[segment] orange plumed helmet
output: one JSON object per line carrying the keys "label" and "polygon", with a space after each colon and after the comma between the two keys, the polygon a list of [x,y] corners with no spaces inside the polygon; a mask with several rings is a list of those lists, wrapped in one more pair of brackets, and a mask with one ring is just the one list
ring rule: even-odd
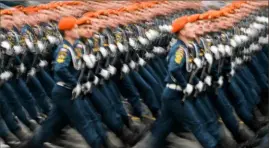
{"label": "orange plumed helmet", "polygon": [[69,16],[68,17],[64,17],[59,21],[58,25],[58,29],[63,31],[64,30],[70,30],[74,28],[77,23],[77,19],[75,17]]}
{"label": "orange plumed helmet", "polygon": [[188,17],[186,16],[182,16],[184,17],[177,18],[177,19],[173,21],[172,26],[172,33],[175,33],[179,31],[184,28],[185,24],[189,23],[188,22]]}

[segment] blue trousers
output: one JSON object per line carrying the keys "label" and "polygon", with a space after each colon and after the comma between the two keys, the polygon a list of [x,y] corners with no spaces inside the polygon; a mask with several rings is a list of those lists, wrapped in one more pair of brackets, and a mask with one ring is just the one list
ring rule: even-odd
{"label": "blue trousers", "polygon": [[31,118],[36,119],[38,118],[38,113],[36,103],[36,101],[32,94],[26,85],[26,83],[21,79],[12,79],[10,82],[11,85],[19,97],[18,96],[19,100],[24,107],[27,111],[31,117]]}
{"label": "blue trousers", "polygon": [[197,112],[198,116],[200,117],[201,123],[204,123],[204,126],[207,131],[218,141],[220,137],[220,132],[219,134],[220,128],[220,124],[218,124],[218,119],[216,118],[216,114],[212,114],[215,113],[209,109],[205,104],[203,100],[207,99],[204,97],[206,96],[198,96],[197,98],[193,99],[190,100],[190,101]]}
{"label": "blue trousers", "polygon": [[28,82],[27,85],[29,89],[33,95],[35,97],[36,101],[43,112],[43,113],[48,114],[50,111],[52,107],[51,107],[52,105],[50,99],[45,91],[45,86],[44,88],[41,84],[39,80],[35,77],[31,77]]}
{"label": "blue trousers", "polygon": [[55,133],[59,133],[59,131],[67,125],[72,124],[84,138],[89,145],[94,148],[99,148],[101,144],[102,139],[94,128],[93,122],[89,119],[83,114],[83,108],[81,108],[81,99],[80,97],[75,99],[76,100],[71,100],[72,96],[72,91],[63,87],[55,85],[52,92],[52,99],[55,105],[49,114],[48,118],[43,122],[41,127],[37,129],[37,130],[32,138],[28,147],[33,148],[42,147],[43,143],[49,140],[49,138],[55,135]]}
{"label": "blue trousers", "polygon": [[156,63],[154,59],[153,59],[149,61],[148,62],[153,69],[156,73],[161,79],[162,80],[164,81],[165,77],[165,74],[162,70],[157,62]]}
{"label": "blue trousers", "polygon": [[111,103],[111,104],[117,112],[117,113],[122,116],[121,117],[124,122],[124,123],[128,125],[128,115],[120,99],[120,95],[117,89],[116,85],[114,85],[114,83],[111,80],[107,81],[106,80],[105,84],[102,85],[101,89],[100,89],[102,93],[107,97],[105,98],[108,98]]}
{"label": "blue trousers", "polygon": [[10,131],[9,130],[5,122],[1,116],[0,114],[0,137],[4,137],[7,136]]}
{"label": "blue trousers", "polygon": [[21,104],[19,101],[18,97],[15,92],[13,88],[11,87],[9,83],[4,83],[6,84],[3,84],[1,89],[0,91],[2,95],[1,98],[5,98],[4,99],[11,110],[22,122],[23,123],[27,126],[29,126],[30,125],[29,118],[26,113]]}
{"label": "blue trousers", "polygon": [[88,104],[92,104],[95,108],[97,111],[97,112],[101,114],[101,118],[102,120],[108,127],[110,129],[117,134],[121,132],[120,131],[122,128],[124,124],[122,120],[120,113],[119,115],[118,113],[110,100],[99,90],[102,86],[95,86],[97,87],[93,87],[92,92],[87,96],[91,99],[85,99],[91,103]]}
{"label": "blue trousers", "polygon": [[150,86],[136,71],[131,71],[130,74],[132,80],[139,92],[141,97],[144,99],[145,103],[149,108],[153,114],[157,113],[160,108],[160,105],[157,98],[156,98],[155,94],[153,90]]}
{"label": "blue trousers", "polygon": [[161,97],[163,89],[161,86],[154,78],[144,67],[140,67],[139,69],[139,73],[142,77],[151,87],[154,92],[160,106],[161,102]]}
{"label": "blue trousers", "polygon": [[140,99],[140,95],[137,89],[134,85],[130,77],[130,75],[126,75],[121,78],[120,75],[116,75],[114,78],[114,81],[120,91],[123,96],[123,97],[127,98],[129,103],[131,104],[133,108],[133,112],[135,116],[141,117],[142,113],[142,105]]}
{"label": "blue trousers", "polygon": [[253,120],[253,116],[251,112],[252,111],[250,107],[249,107],[247,103],[244,95],[242,91],[238,85],[237,84],[234,78],[233,77],[231,81],[228,85],[228,82],[224,82],[224,89],[227,95],[238,115],[247,126],[251,127],[251,121]]}
{"label": "blue trousers", "polygon": [[103,143],[105,139],[104,139],[107,135],[99,116],[97,114],[95,109],[89,100],[88,102],[87,100],[91,99],[86,96],[83,96],[82,100],[80,101],[79,102],[79,103],[83,109],[82,112],[86,117],[86,118],[91,120],[92,123],[98,134],[99,135],[100,135],[103,141]]}
{"label": "blue trousers", "polygon": [[214,108],[215,108],[222,119],[227,128],[231,131],[232,135],[236,138],[237,137],[239,137],[239,123],[233,113],[233,108],[229,101],[228,100],[224,92],[223,88],[219,88],[216,94],[211,88],[208,92],[207,90],[208,97]]}
{"label": "blue trousers", "polygon": [[185,100],[184,104],[182,104],[180,100],[183,96],[183,93],[169,89],[170,88],[165,88],[163,94],[162,98],[163,102],[161,112],[161,116],[157,120],[157,121],[152,130],[152,134],[155,140],[153,141],[153,145],[155,145],[151,147],[157,148],[159,144],[159,142],[166,138],[171,131],[174,125],[188,127],[202,145],[203,147],[208,148],[212,148],[216,147],[217,143],[217,140],[206,130],[204,126],[201,122],[199,116],[197,112],[190,101],[190,99]]}
{"label": "blue trousers", "polygon": [[153,69],[149,64],[147,64],[143,67],[145,67],[155,79],[156,81],[157,79],[158,83],[164,87],[165,85],[165,83],[163,79],[160,79],[162,78],[158,75],[156,73]]}
{"label": "blue trousers", "polygon": [[255,90],[250,87],[250,88],[247,86],[239,75],[235,75],[234,78],[235,76],[235,80],[238,85],[242,90],[245,93],[243,93],[246,99],[248,106],[252,109],[260,102],[260,98],[259,97]]}
{"label": "blue trousers", "polygon": [[51,94],[53,87],[54,87],[55,83],[52,77],[50,76],[48,72],[43,69],[41,69],[36,75],[38,79],[42,85],[48,96],[51,98]]}
{"label": "blue trousers", "polygon": [[2,129],[0,130],[7,131],[5,128],[6,125],[2,125],[3,123],[1,122],[6,122],[3,124],[7,124],[8,128],[12,131],[14,131],[12,132],[19,130],[17,129],[21,129],[20,128],[15,118],[15,117],[7,104],[4,98],[3,99],[3,95],[0,91],[0,113],[1,119],[0,117],[1,123],[0,128]]}

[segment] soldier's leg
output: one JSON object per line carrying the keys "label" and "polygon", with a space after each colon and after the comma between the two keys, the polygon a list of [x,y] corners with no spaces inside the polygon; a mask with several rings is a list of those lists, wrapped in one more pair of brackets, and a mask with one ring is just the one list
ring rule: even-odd
{"label": "soldier's leg", "polygon": [[121,93],[123,96],[123,97],[127,98],[129,103],[132,105],[133,109],[134,115],[140,117],[142,116],[142,107],[140,99],[140,95],[138,91],[131,80],[129,75],[126,75],[121,78],[120,77],[120,76],[115,77],[115,79],[114,80]]}
{"label": "soldier's leg", "polygon": [[203,98],[199,96],[194,99],[190,100],[191,103],[196,110],[200,118],[202,124],[203,122],[204,126],[209,133],[217,139],[215,140],[219,140],[220,136],[219,134],[220,129],[220,125],[219,125],[217,120],[216,115],[211,116],[213,115],[211,113],[206,106],[202,103],[201,99],[203,99]]}
{"label": "soldier's leg", "polygon": [[160,57],[156,57],[156,61],[160,66],[161,70],[163,71],[166,76],[167,73],[167,66],[165,65]]}
{"label": "soldier's leg", "polygon": [[266,58],[266,54],[265,56],[264,52],[260,51],[259,54],[258,52],[256,56],[259,63],[263,68],[263,70],[268,76],[268,67],[269,61],[267,56]]}
{"label": "soldier's leg", "polygon": [[36,75],[38,79],[42,85],[46,92],[49,97],[51,98],[51,93],[53,88],[55,84],[54,80],[53,79],[48,73],[49,72],[47,72],[43,69],[41,69]]}
{"label": "soldier's leg", "polygon": [[239,76],[240,75],[234,75],[235,80],[238,85],[244,93],[244,95],[248,104],[248,105],[251,109],[255,108],[253,107],[257,105],[255,104],[258,104],[260,100],[259,96],[255,93],[255,91],[250,88],[248,88]]}
{"label": "soldier's leg", "polygon": [[116,112],[115,108],[111,105],[111,103],[101,91],[97,87],[93,87],[92,93],[89,96],[90,100],[87,101],[89,101],[93,104],[97,111],[97,112],[101,114],[103,122],[107,125],[109,129],[116,133],[120,132],[121,129],[124,125],[120,115]]}
{"label": "soldier's leg", "polygon": [[82,112],[83,108],[80,108],[80,97],[75,99],[76,100],[71,100],[72,96],[72,92],[68,89],[59,86],[55,86],[52,92],[52,99],[55,103],[55,106],[57,106],[63,114],[67,117],[71,124],[75,126],[75,127],[79,132],[85,139],[88,144],[93,148],[100,148],[102,144],[102,142],[101,138],[97,133],[91,121],[87,120],[87,119],[83,114]]}
{"label": "soldier's leg", "polygon": [[42,109],[43,113],[48,114],[50,111],[52,107],[52,105],[50,99],[44,89],[44,88],[36,77],[31,77],[28,82],[27,85],[32,94],[35,98],[40,108]]}
{"label": "soldier's leg", "polygon": [[121,98],[116,91],[113,90],[114,88],[113,89],[114,85],[110,82],[112,81],[109,81],[107,82],[102,86],[100,90],[101,90],[106,97],[110,102],[113,107],[122,118],[125,124],[128,125],[128,115],[125,109],[124,108],[122,103],[120,99],[121,99]]}
{"label": "soldier's leg", "polygon": [[158,110],[160,109],[160,105],[154,93],[154,92],[148,83],[144,82],[146,81],[136,72],[134,71],[130,73],[132,80],[136,87],[139,91],[141,96],[144,100],[146,104],[149,108],[155,117],[158,116]]}
{"label": "soldier's leg", "polygon": [[131,131],[130,130],[130,129],[126,127],[129,125],[129,121],[130,120],[126,121],[128,119],[123,119],[121,115],[117,112],[115,106],[114,106],[112,101],[108,98],[99,90],[101,86],[97,87],[99,88],[94,87],[92,92],[89,97],[90,98],[92,98],[90,100],[95,107],[98,113],[100,113],[102,117],[103,122],[107,125],[107,127],[111,130],[120,138],[125,142],[132,145],[133,144],[138,140],[141,135],[140,134],[136,134]]}
{"label": "soldier's leg", "polygon": [[156,63],[154,59],[150,60],[149,63],[150,65],[159,76],[161,79],[162,80],[166,79],[165,78],[165,75],[160,68],[158,64],[159,63]]}
{"label": "soldier's leg", "polygon": [[173,117],[179,122],[183,122],[183,126],[188,127],[195,136],[200,143],[205,147],[216,147],[218,142],[205,128],[203,124],[201,122],[198,114],[192,105],[189,99],[185,100],[184,104],[181,104],[181,102],[179,99],[175,101],[174,100],[170,103],[173,109],[173,106],[176,107],[176,105],[179,106],[181,105],[182,110],[172,110]]}
{"label": "soldier's leg", "polygon": [[244,134],[245,132],[244,130],[240,131],[239,128],[239,122],[236,118],[234,113],[233,112],[233,108],[228,100],[224,94],[223,90],[219,88],[218,93],[219,94],[215,94],[213,91],[209,91],[208,93],[208,97],[210,100],[210,101],[214,107],[218,112],[223,121],[226,126],[231,132],[233,136],[238,142],[242,142],[250,139],[254,135]]}
{"label": "soldier's leg", "polygon": [[139,73],[146,82],[150,85],[154,92],[159,104],[161,104],[161,97],[163,89],[158,83],[144,67],[140,67],[139,72]]}
{"label": "soldier's leg", "polygon": [[27,115],[27,114],[24,110],[18,99],[17,95],[16,94],[12,88],[8,83],[5,83],[2,87],[1,91],[4,97],[4,98],[8,105],[14,113],[24,124],[33,130],[36,128],[36,124],[33,123]]}
{"label": "soldier's leg", "polygon": [[155,79],[156,80],[157,80],[160,85],[164,86],[165,84],[164,85],[164,80],[161,79],[156,73],[153,69],[149,64],[147,64],[143,67],[145,67]]}
{"label": "soldier's leg", "polygon": [[[6,124],[1,115],[0,116],[0,137],[3,138],[4,142],[12,147],[15,147],[19,145],[20,144],[20,140],[19,140],[11,133]],[[0,141],[2,147],[3,142],[2,144],[1,142],[3,141]]]}
{"label": "soldier's leg", "polygon": [[22,79],[19,79],[15,80],[11,80],[10,83],[14,90],[18,95],[18,97],[20,101],[23,106],[27,111],[32,119],[36,120],[37,122],[41,123],[42,119],[40,119],[38,114],[39,114],[37,110],[36,101],[34,97],[32,95],[30,91],[23,80]]}
{"label": "soldier's leg", "polygon": [[53,138],[57,135],[59,135],[60,131],[69,123],[67,116],[64,115],[64,114],[58,107],[54,106],[53,107],[47,118],[42,124],[35,132],[33,136],[28,142],[23,144],[20,148],[34,148],[43,147],[43,143],[46,142],[47,142]]}

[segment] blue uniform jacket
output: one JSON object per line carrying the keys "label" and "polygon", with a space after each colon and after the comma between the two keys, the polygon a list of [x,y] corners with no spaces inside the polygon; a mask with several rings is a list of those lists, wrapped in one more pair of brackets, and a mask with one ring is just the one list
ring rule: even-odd
{"label": "blue uniform jacket", "polygon": [[73,65],[71,53],[70,52],[66,47],[73,49],[77,56],[79,56],[75,50],[75,48],[78,42],[74,42],[76,43],[73,45],[71,45],[66,39],[65,41],[64,39],[63,44],[59,45],[55,52],[54,53],[54,80],[57,82],[64,82],[65,84],[66,85],[72,88],[77,84],[77,82],[79,74],[80,71],[75,69]]}
{"label": "blue uniform jacket", "polygon": [[185,88],[188,82],[187,81],[188,75],[189,75],[186,69],[186,60],[184,50],[183,48],[187,48],[185,44],[182,41],[178,40],[177,43],[172,46],[167,58],[168,62],[168,74],[165,79],[166,84],[167,83],[171,83],[179,85],[183,88]]}

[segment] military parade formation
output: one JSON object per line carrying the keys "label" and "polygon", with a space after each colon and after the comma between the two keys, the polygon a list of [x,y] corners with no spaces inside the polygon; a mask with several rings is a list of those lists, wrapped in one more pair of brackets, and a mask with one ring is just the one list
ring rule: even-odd
{"label": "military parade formation", "polygon": [[55,1],[32,6],[17,6],[0,10],[0,148],[87,148],[165,148],[265,148],[269,145],[268,71],[268,1],[232,1],[219,9],[204,10],[200,1]]}

